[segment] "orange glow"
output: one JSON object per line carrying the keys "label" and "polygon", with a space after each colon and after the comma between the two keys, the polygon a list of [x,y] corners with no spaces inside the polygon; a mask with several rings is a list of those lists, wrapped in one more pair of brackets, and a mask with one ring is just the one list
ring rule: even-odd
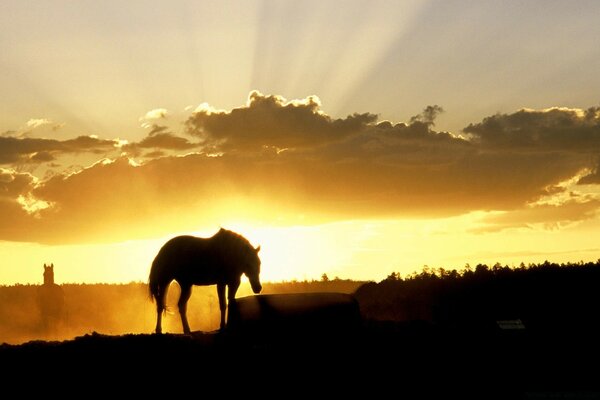
{"label": "orange glow", "polygon": [[[461,268],[466,264],[486,263],[492,265],[497,262],[517,265],[521,262],[542,262],[548,258],[559,263],[574,260],[594,260],[600,257],[593,233],[598,228],[596,222],[559,231],[522,229],[507,235],[501,232],[482,234],[473,231],[488,213],[439,220],[377,221],[353,221],[320,225],[288,226],[266,226],[232,221],[221,226],[244,234],[254,246],[261,245],[262,281],[319,279],[323,273],[336,277],[369,280],[381,280],[394,270],[404,275],[419,270],[425,265],[432,267]],[[55,263],[57,283],[106,282],[146,282],[151,262],[160,248],[169,238],[178,234],[189,234],[205,237],[211,236],[219,229],[216,227],[199,231],[180,232],[157,239],[139,240],[108,244],[55,246],[5,242],[0,248],[0,258],[11,262],[0,269],[0,281],[5,284],[24,283],[41,283],[41,265],[45,262]],[[582,231],[590,234],[581,236]]]}
{"label": "orange glow", "polygon": [[418,2],[327,2],[239,3],[235,6],[194,1],[182,7],[158,2],[124,7],[117,2],[73,7],[39,4],[34,12],[18,2],[7,3],[0,14],[0,87],[5,94],[0,102],[0,284],[39,283],[41,264],[54,262],[57,282],[145,282],[151,261],[164,242],[177,234],[213,235],[221,225],[246,236],[262,248],[263,280],[315,279],[323,275],[379,280],[396,270],[407,274],[424,266],[458,268],[465,264],[589,260],[600,257],[594,238],[600,222],[600,179],[597,92],[600,83],[595,64],[598,5],[555,4],[540,19],[538,6],[525,3],[507,7],[493,1],[464,6]]}

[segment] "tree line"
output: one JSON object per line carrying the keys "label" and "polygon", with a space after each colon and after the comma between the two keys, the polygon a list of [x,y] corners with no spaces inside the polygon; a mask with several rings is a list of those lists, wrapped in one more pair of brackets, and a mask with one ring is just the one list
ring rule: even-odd
{"label": "tree line", "polygon": [[536,264],[521,264],[515,267],[497,263],[492,266],[477,264],[474,269],[467,264],[462,271],[426,267],[420,272],[411,274],[403,278],[399,273],[394,272],[379,283],[370,282],[360,287],[355,294],[364,316],[369,319],[399,321],[424,321],[449,326],[459,326],[484,329],[498,327],[498,321],[519,320],[529,329],[546,329],[597,328],[600,324],[596,316],[600,302],[598,287],[600,280],[600,260],[594,262],[560,263],[545,262]]}

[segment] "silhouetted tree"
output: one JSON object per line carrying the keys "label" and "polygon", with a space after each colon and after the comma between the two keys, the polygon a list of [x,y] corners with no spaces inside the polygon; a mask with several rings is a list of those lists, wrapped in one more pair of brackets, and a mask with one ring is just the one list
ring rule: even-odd
{"label": "silhouetted tree", "polygon": [[521,319],[527,328],[560,326],[567,327],[583,326],[600,328],[600,322],[593,318],[600,306],[600,298],[597,294],[597,284],[600,280],[600,259],[598,262],[557,264],[546,261],[540,264],[519,264],[518,268],[496,263],[491,268],[485,264],[478,264],[473,272],[469,267],[461,271],[424,267],[420,273],[412,273],[403,279],[395,271],[380,283],[368,283],[359,288],[355,293],[364,317],[379,320],[405,321],[423,319],[438,323],[457,325],[470,325],[497,327],[496,320]]}
{"label": "silhouetted tree", "polygon": [[401,279],[401,277],[400,273],[394,272],[393,272],[385,279],[388,280],[393,281],[397,281]]}

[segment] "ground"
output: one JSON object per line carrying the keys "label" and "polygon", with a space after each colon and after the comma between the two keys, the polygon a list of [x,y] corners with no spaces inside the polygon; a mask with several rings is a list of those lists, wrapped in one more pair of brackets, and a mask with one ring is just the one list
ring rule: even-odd
{"label": "ground", "polygon": [[318,330],[306,331],[299,334],[288,332],[196,332],[191,335],[166,334],[162,335],[146,334],[112,336],[95,333],[62,342],[35,341],[16,346],[0,345],[0,358],[5,366],[36,365],[35,371],[49,371],[62,377],[83,372],[102,381],[107,373],[119,377],[126,383],[139,382],[128,378],[133,371],[144,376],[159,376],[166,382],[200,376],[204,382],[219,379],[229,382],[257,382],[266,387],[279,384],[310,387],[333,384],[340,392],[362,389],[401,392],[407,390],[477,391],[487,396],[505,394],[508,398],[525,397],[540,398],[562,396],[570,398],[596,398],[600,393],[596,364],[600,354],[596,332],[533,332],[526,330],[505,331],[498,329],[474,331],[445,328],[426,323],[394,323],[368,322],[353,332],[322,332]]}

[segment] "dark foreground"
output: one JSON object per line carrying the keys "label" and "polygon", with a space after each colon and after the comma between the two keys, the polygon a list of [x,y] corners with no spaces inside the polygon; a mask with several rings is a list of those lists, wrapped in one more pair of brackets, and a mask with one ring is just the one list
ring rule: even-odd
{"label": "dark foreground", "polygon": [[388,392],[475,392],[488,397],[523,398],[600,398],[600,380],[598,374],[600,343],[597,332],[571,332],[565,327],[549,333],[524,330],[504,331],[498,329],[476,330],[446,329],[423,323],[372,323],[363,325],[353,332],[313,331],[297,332],[195,333],[189,336],[168,334],[108,336],[95,333],[64,342],[31,342],[18,346],[0,345],[0,355],[6,380],[12,371],[17,375],[27,374],[52,375],[62,378],[81,375],[95,383],[118,381],[133,386],[140,384],[132,375],[144,376],[146,383],[154,377],[168,385],[192,380],[207,383],[222,382],[231,390],[240,391],[279,386],[322,392],[351,393],[356,390],[367,390],[372,394]]}

